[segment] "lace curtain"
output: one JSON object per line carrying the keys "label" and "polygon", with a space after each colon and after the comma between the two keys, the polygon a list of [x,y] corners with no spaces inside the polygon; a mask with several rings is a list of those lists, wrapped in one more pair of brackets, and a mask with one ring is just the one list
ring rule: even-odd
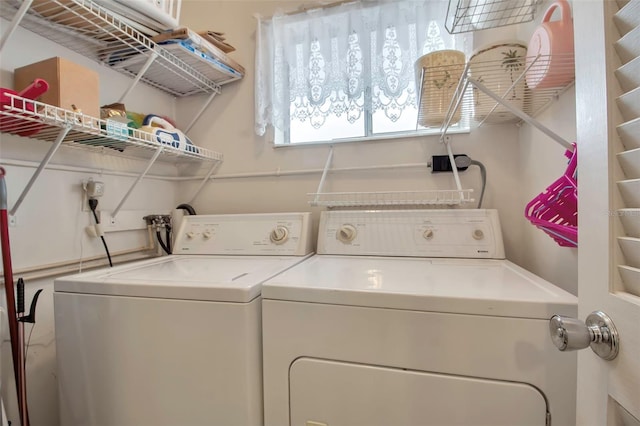
{"label": "lace curtain", "polygon": [[284,131],[292,120],[307,122],[316,129],[322,127],[329,116],[333,115],[352,123],[361,118],[364,113],[382,111],[389,120],[396,121],[408,107],[416,108],[416,86],[413,65],[418,57],[433,50],[454,49],[466,51],[465,37],[449,35],[444,28],[444,24],[448,1],[436,0],[411,0],[407,1],[361,1],[290,15],[277,14],[270,19],[258,18],[255,85],[256,134],[263,135],[269,125]]}

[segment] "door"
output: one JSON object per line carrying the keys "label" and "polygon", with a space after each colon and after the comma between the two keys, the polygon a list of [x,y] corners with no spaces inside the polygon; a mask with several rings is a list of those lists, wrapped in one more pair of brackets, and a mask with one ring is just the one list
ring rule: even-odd
{"label": "door", "polygon": [[583,321],[590,312],[602,310],[614,321],[620,336],[619,355],[612,361],[605,361],[589,349],[581,350],[578,356],[577,426],[640,425],[640,117],[640,0],[573,0],[575,26],[577,134],[579,159],[579,316]]}

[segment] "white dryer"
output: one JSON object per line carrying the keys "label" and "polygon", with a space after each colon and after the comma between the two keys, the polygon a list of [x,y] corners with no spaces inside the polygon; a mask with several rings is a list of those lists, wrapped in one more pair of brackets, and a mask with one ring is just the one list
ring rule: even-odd
{"label": "white dryer", "polygon": [[312,250],[310,213],[272,214],[185,216],[178,233],[173,255],[56,279],[54,286],[54,304],[61,424],[65,426],[217,426],[262,426],[261,283],[302,261]]}
{"label": "white dryer", "polygon": [[263,283],[263,340],[265,419],[266,426],[413,426],[422,425],[445,426],[562,426],[575,425],[576,354],[560,353],[549,339],[548,320],[554,314],[576,316],[577,298],[506,260],[496,210],[407,210],[403,211],[334,211],[322,212],[316,256]]}

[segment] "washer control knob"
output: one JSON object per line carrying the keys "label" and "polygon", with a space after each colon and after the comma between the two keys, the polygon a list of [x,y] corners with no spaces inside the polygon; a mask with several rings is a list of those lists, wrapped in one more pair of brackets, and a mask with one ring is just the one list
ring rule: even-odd
{"label": "washer control knob", "polygon": [[475,229],[472,234],[473,238],[476,240],[482,240],[484,237],[484,232],[480,229]]}
{"label": "washer control knob", "polygon": [[551,318],[549,324],[549,328],[551,339],[556,347],[561,351],[568,351],[572,350],[583,349],[590,346],[597,355],[606,360],[612,360],[617,356],[619,347],[619,338],[617,330],[610,318],[604,313],[600,311],[595,311],[588,316],[584,323],[578,319],[556,315]]}
{"label": "washer control knob", "polygon": [[426,229],[423,233],[423,235],[424,239],[429,240],[433,239],[434,235],[434,233],[432,229]]}
{"label": "washer control knob", "polygon": [[271,231],[270,235],[270,239],[273,243],[277,244],[281,244],[285,243],[288,239],[289,235],[289,231],[287,227],[280,225],[278,225]]}
{"label": "washer control knob", "polygon": [[349,224],[345,224],[340,227],[335,237],[340,241],[344,243],[351,243],[355,238],[357,234],[357,230],[354,225]]}
{"label": "washer control knob", "polygon": [[212,233],[209,231],[204,231],[203,234],[203,238],[206,240],[210,239],[212,237]]}
{"label": "washer control knob", "polygon": [[195,237],[195,233],[191,231],[189,232],[187,232],[186,235],[188,239],[193,239]]}

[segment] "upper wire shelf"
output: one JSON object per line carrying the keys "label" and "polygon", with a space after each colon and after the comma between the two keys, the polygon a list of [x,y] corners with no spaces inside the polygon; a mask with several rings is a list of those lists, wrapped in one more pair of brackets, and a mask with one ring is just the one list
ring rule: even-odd
{"label": "upper wire shelf", "polygon": [[499,27],[532,21],[535,15],[536,7],[540,0],[450,0],[445,23],[445,27],[450,34],[454,34]]}
{"label": "upper wire shelf", "polygon": [[[574,84],[574,55],[567,55],[540,55],[528,58],[509,58],[494,60],[468,62],[463,71],[451,72],[454,76],[462,74],[457,90],[451,89],[451,93],[449,117],[470,117],[472,125],[515,123],[522,121],[521,117],[513,113],[513,109],[519,110],[532,117],[536,116]],[[425,121],[434,107],[442,108],[439,103],[434,103],[427,95],[421,95],[418,117],[419,122]],[[452,66],[445,66],[440,69],[425,68],[424,75],[439,75],[447,71]],[[478,88],[481,84],[500,98],[499,102]],[[422,93],[438,93],[432,88],[430,92],[426,87],[431,82],[424,80]],[[439,111],[441,119],[447,116],[446,111]],[[456,103],[461,114],[453,113]],[[445,121],[442,128],[448,128]],[[452,121],[449,125],[456,124]]]}
{"label": "upper wire shelf", "polygon": [[131,158],[150,159],[161,148],[158,160],[169,162],[209,163],[222,161],[223,155],[211,150],[191,145],[184,149],[158,143],[151,133],[119,126],[112,121],[100,119],[21,97],[5,92],[9,100],[0,111],[0,132],[51,142],[55,142],[62,130],[68,130],[61,143],[66,146],[106,154]]}
{"label": "upper wire shelf", "polygon": [[[203,65],[189,62],[150,40],[147,36],[120,20],[108,11],[89,0],[35,0],[19,23],[22,27],[75,51],[82,55],[132,77],[136,77],[141,70],[145,71],[140,80],[145,83],[175,96],[186,96],[199,93],[219,93],[221,85],[240,79],[242,76],[214,63]],[[0,16],[11,21],[17,14],[23,1],[17,0],[0,0]],[[151,56],[156,56],[147,70],[143,69]]]}

